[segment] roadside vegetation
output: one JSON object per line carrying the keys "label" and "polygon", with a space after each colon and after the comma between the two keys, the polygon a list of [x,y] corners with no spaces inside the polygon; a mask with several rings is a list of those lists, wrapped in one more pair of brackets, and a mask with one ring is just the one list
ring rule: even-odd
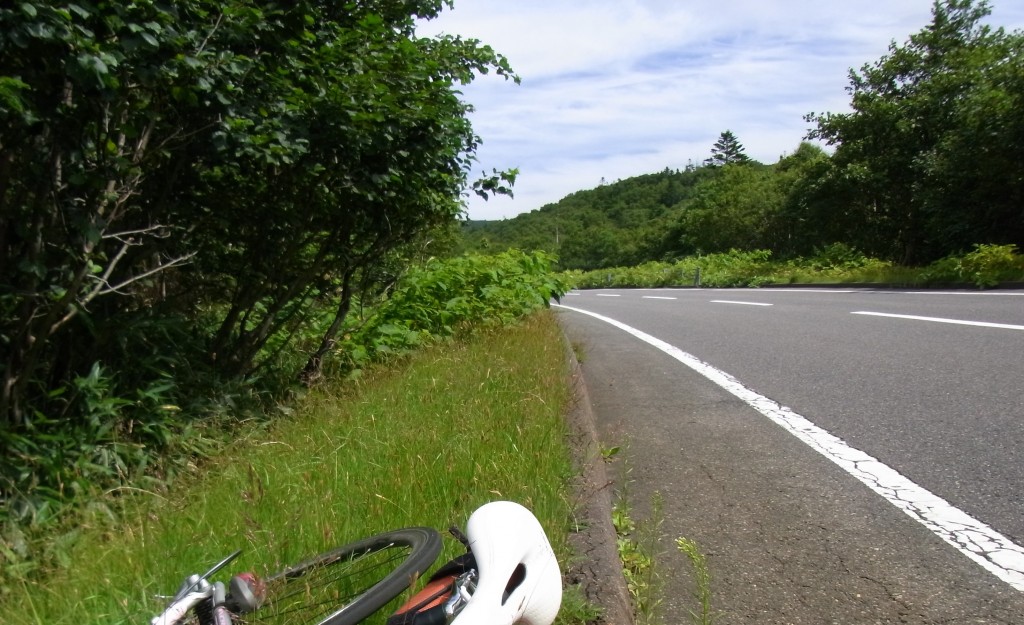
{"label": "roadside vegetation", "polygon": [[769,250],[741,251],[693,256],[670,262],[649,262],[633,267],[618,267],[587,271],[568,271],[563,274],[567,281],[578,288],[627,287],[753,287],[794,284],[881,284],[895,286],[973,286],[979,288],[993,287],[1004,282],[1024,282],[1024,258],[1013,245],[978,245],[969,253],[949,256],[922,267],[915,268],[869,257],[843,244],[834,244],[807,258],[775,260]]}
{"label": "roadside vegetation", "polygon": [[660,625],[665,622],[662,607],[664,596],[664,554],[658,551],[662,518],[658,500],[652,503],[651,518],[639,521],[635,519],[623,492],[619,492],[612,511],[612,522],[616,533],[617,549],[622,562],[623,573],[633,612],[634,622],[640,625]]}
{"label": "roadside vegetation", "polygon": [[[0,621],[9,625],[79,623],[141,623],[161,608],[157,595],[173,592],[185,574],[201,569],[235,549],[245,549],[236,566],[261,572],[365,535],[401,526],[462,527],[472,510],[489,500],[508,499],[526,504],[543,523],[563,564],[572,561],[566,545],[573,496],[565,490],[572,470],[563,417],[571,394],[563,338],[552,313],[540,312],[520,323],[479,331],[470,340],[454,339],[429,346],[386,367],[368,369],[357,382],[324,384],[293,403],[291,416],[265,428],[251,423],[222,454],[196,468],[172,488],[161,492],[136,490],[123,493],[123,511],[116,519],[93,507],[59,545],[60,552],[44,584],[6,574],[0,609]],[[464,549],[455,540],[448,540],[440,563]],[[581,622],[567,610],[560,623]]]}
{"label": "roadside vegetation", "polygon": [[[26,476],[10,492],[2,520],[0,595],[16,580],[30,580],[57,564],[70,565],[74,560],[67,555],[67,544],[79,541],[77,528],[85,517],[121,518],[120,506],[132,492],[143,491],[165,498],[178,478],[207,470],[206,463],[237,437],[260,427],[273,427],[276,418],[292,419],[306,387],[286,387],[287,393],[273,394],[255,378],[248,389],[241,383],[230,387],[237,395],[227,394],[224,388],[212,397],[196,396],[191,404],[153,406],[144,427],[160,432],[166,444],[158,445],[145,438],[133,440],[123,432],[125,419],[138,419],[139,404],[111,395],[109,381],[99,369],[75,382],[75,394],[89,408],[90,428],[52,428],[42,440],[14,439],[10,449],[18,452],[1,460],[9,475]],[[320,382],[340,392],[346,382],[355,382],[366,369],[378,367],[429,345],[511,325],[548,305],[549,299],[563,294],[566,285],[550,272],[550,260],[542,253],[510,253],[489,257],[466,257],[429,262],[403,276],[388,299],[349,317]],[[277,359],[302,358],[316,346],[319,334],[314,327],[306,340],[293,339],[296,351],[282,350]],[[419,430],[436,428],[438,418],[448,419],[448,412],[409,422]],[[355,460],[379,468],[373,454]],[[498,403],[511,399],[501,393],[488,398]],[[491,387],[485,384],[478,389],[485,395]],[[64,462],[53,462],[56,452]]]}

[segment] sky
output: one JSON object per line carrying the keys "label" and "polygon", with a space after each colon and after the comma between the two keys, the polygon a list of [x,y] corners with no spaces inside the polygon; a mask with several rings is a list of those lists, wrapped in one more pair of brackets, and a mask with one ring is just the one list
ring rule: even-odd
{"label": "sky", "polygon": [[[514,197],[466,198],[470,219],[505,219],[555,202],[571,193],[634,176],[702,163],[723,131],[732,130],[751,158],[769,164],[794,151],[812,126],[804,120],[805,114],[849,111],[849,70],[880,60],[893,40],[901,44],[931,21],[932,0],[455,0],[454,8],[417,27],[421,37],[443,33],[478,39],[507,57],[521,84],[489,74],[462,88],[463,98],[476,109],[469,116],[481,141],[472,180],[493,169],[519,168]],[[1024,28],[1024,0],[993,0],[989,24],[1013,30]]]}

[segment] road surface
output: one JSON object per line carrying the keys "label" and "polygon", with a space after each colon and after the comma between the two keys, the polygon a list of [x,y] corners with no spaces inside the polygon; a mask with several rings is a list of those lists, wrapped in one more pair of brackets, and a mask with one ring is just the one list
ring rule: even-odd
{"label": "road surface", "polygon": [[582,350],[584,372],[606,444],[625,443],[629,498],[643,511],[658,492],[664,501],[665,567],[675,571],[666,598],[667,622],[681,622],[689,606],[685,560],[671,552],[672,537],[685,535],[703,545],[711,563],[719,622],[798,623],[949,622],[1024,623],[1024,503],[1024,403],[1020,399],[1024,366],[1024,292],[910,292],[847,290],[585,290],[563,298],[562,317],[568,336]]}

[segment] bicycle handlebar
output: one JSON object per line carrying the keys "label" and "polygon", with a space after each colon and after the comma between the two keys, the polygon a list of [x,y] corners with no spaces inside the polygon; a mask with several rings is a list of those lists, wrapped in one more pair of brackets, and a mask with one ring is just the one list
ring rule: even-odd
{"label": "bicycle handlebar", "polygon": [[209,586],[205,589],[187,593],[179,598],[177,598],[159,615],[151,619],[151,625],[176,625],[182,621],[186,614],[201,602],[209,598],[212,594],[212,586]]}

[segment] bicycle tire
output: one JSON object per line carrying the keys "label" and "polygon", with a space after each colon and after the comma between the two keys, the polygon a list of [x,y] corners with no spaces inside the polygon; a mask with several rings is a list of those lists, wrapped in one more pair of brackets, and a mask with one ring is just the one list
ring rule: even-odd
{"label": "bicycle tire", "polygon": [[355,625],[373,614],[414,584],[417,578],[436,560],[442,549],[442,541],[439,533],[431,528],[413,527],[383,533],[344,545],[287,568],[264,579],[266,596],[260,608],[240,619],[246,623],[316,623],[320,625]]}

